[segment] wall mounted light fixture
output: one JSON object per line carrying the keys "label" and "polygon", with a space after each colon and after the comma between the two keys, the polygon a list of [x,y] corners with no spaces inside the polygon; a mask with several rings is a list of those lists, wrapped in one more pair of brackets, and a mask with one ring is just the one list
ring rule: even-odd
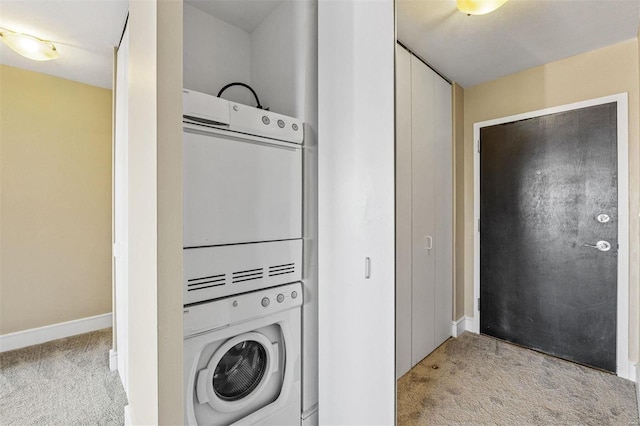
{"label": "wall mounted light fixture", "polygon": [[17,53],[32,60],[41,61],[45,61],[55,59],[60,55],[52,42],[45,40],[26,34],[18,33],[4,28],[0,28],[0,39]]}
{"label": "wall mounted light fixture", "polygon": [[457,0],[457,7],[460,11],[469,15],[482,15],[487,14],[494,11],[500,7],[509,0]]}

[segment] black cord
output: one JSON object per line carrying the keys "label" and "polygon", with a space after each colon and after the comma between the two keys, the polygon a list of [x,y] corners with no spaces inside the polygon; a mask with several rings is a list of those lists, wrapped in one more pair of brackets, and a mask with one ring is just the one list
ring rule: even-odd
{"label": "black cord", "polygon": [[241,86],[246,88],[250,90],[254,97],[256,101],[258,110],[259,109],[264,109],[260,102],[256,93],[250,86],[244,83],[239,82],[235,82],[226,85],[220,90],[217,96],[217,97],[221,97],[222,93],[227,89],[233,86]]}

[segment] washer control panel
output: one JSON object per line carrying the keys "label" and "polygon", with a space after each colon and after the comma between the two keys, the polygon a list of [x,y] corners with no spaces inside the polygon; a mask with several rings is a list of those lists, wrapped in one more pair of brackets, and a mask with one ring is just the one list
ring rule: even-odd
{"label": "washer control panel", "polygon": [[227,326],[231,324],[258,318],[302,306],[302,286],[300,282],[295,283],[288,284],[252,292],[227,297],[207,302],[185,306],[183,311],[184,337],[187,337]]}
{"label": "washer control panel", "polygon": [[[295,306],[299,304],[298,301],[299,289],[295,287],[290,287],[290,285],[281,286],[273,288],[274,292],[271,297],[267,296],[263,297],[261,301],[261,305],[265,308],[269,308],[271,304],[276,304],[282,306],[283,304],[286,306],[293,305]],[[277,306],[273,309],[277,309],[280,307]]]}

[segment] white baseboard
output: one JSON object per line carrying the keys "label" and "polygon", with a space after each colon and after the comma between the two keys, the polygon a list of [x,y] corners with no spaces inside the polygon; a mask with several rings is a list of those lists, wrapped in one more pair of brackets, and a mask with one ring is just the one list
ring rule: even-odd
{"label": "white baseboard", "polygon": [[452,322],[452,337],[458,337],[466,331],[472,331],[473,322],[473,318],[464,316],[455,321]]}
{"label": "white baseboard", "polygon": [[109,367],[111,372],[116,371],[118,370],[117,357],[117,353],[114,349],[110,349],[109,352]]}
{"label": "white baseboard", "polygon": [[457,321],[453,321],[452,324],[452,329],[451,333],[452,337],[457,337],[461,335],[464,331],[464,317],[460,317]]}
{"label": "white baseboard", "polygon": [[473,317],[469,317],[465,316],[465,326],[464,330],[467,331],[471,332],[475,332],[474,329],[474,321]]}
{"label": "white baseboard", "polygon": [[129,406],[130,405],[126,405],[124,408],[124,426],[133,426],[134,424],[131,414]]}
{"label": "white baseboard", "polygon": [[43,343],[54,340],[98,330],[112,327],[112,313],[104,314],[80,319],[21,331],[2,335],[0,335],[0,352],[3,352]]}

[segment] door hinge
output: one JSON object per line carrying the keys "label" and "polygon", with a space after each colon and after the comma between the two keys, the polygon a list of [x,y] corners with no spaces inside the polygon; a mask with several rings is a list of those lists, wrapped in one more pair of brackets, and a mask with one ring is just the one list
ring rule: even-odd
{"label": "door hinge", "polygon": [[477,310],[480,311],[480,298],[478,298],[477,301]]}
{"label": "door hinge", "polygon": [[479,234],[480,230],[480,219],[477,219],[477,231]]}
{"label": "door hinge", "polygon": [[479,139],[477,142],[477,152],[480,153],[481,151],[481,142]]}

